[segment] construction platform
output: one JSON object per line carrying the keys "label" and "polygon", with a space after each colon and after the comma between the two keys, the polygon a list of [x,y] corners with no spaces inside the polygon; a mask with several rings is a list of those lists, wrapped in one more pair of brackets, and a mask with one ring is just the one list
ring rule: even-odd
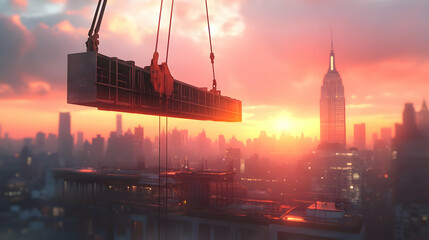
{"label": "construction platform", "polygon": [[93,107],[103,110],[134,113],[190,119],[232,122],[241,122],[242,118],[242,105],[241,101],[220,95],[219,92],[212,92],[207,90],[207,88],[199,88],[174,79],[173,93],[167,101],[156,92],[151,82],[150,69],[147,67],[143,68],[136,66],[134,61],[125,61],[114,57],[110,57],[94,52],[83,52],[68,55],[67,88],[67,103]]}

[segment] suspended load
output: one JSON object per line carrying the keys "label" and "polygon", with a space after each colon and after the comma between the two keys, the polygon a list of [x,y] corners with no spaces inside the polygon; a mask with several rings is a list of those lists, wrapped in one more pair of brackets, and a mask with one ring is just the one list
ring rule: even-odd
{"label": "suspended load", "polygon": [[[67,103],[93,107],[103,110],[144,114],[201,120],[207,120],[231,122],[242,122],[242,105],[241,101],[222,95],[216,88],[216,81],[214,77],[213,54],[212,49],[210,54],[213,70],[213,87],[210,91],[206,88],[199,88],[173,78],[166,63],[157,64],[159,56],[156,49],[150,66],[142,67],[136,66],[134,61],[127,61],[98,53],[98,33],[105,7],[106,1],[99,0],[86,44],[87,52],[68,54],[67,84]],[[95,27],[97,16],[98,20]]]}

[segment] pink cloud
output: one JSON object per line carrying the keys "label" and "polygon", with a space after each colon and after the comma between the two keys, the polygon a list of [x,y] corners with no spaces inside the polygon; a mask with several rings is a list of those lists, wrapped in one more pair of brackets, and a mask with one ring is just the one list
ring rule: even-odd
{"label": "pink cloud", "polygon": [[12,3],[13,8],[18,9],[24,9],[26,8],[28,4],[27,0],[10,0],[11,5]]}

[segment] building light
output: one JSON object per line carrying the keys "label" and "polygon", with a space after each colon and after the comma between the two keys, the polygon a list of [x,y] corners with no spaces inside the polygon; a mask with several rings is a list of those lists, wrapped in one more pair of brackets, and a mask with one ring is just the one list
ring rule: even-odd
{"label": "building light", "polygon": [[395,160],[397,159],[397,151],[392,151],[392,159]]}
{"label": "building light", "polygon": [[303,218],[299,217],[288,217],[284,220],[298,222],[304,222],[305,220]]}

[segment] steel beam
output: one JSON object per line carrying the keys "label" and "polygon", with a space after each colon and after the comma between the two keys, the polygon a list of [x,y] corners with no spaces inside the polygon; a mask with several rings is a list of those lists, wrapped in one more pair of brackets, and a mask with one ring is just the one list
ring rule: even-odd
{"label": "steel beam", "polygon": [[242,118],[242,106],[241,101],[209,91],[205,88],[199,88],[174,79],[174,87],[172,96],[167,100],[163,98],[155,91],[150,79],[150,71],[148,67],[143,68],[136,66],[133,61],[126,61],[116,58],[103,55],[96,52],[83,52],[83,53],[68,54],[67,89],[67,103],[94,107],[103,110],[165,116],[190,119],[232,122],[241,122]]}

